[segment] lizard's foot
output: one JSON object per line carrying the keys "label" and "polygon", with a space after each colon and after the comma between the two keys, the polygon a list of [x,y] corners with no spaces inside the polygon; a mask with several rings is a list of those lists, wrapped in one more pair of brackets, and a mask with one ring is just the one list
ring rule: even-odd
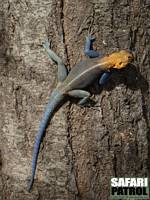
{"label": "lizard's foot", "polygon": [[89,33],[87,37],[86,35],[86,40],[92,42],[96,41],[95,40],[95,37],[90,34]]}
{"label": "lizard's foot", "polygon": [[50,49],[50,42],[47,40],[49,39],[45,40],[45,43],[44,41],[43,45],[45,49]]}
{"label": "lizard's foot", "polygon": [[86,106],[85,105],[88,101],[89,100],[89,96],[85,97],[78,102],[78,105],[82,106]]}
{"label": "lizard's foot", "polygon": [[82,108],[90,108],[95,106],[95,103],[96,105],[98,101],[95,100],[95,95],[93,95],[89,97],[88,98],[83,100],[82,98],[78,103],[78,105]]}

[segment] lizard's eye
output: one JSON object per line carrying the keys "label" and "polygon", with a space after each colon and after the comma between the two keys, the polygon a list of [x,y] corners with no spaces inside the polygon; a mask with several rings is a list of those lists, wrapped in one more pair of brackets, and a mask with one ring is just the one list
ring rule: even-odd
{"label": "lizard's eye", "polygon": [[130,61],[134,60],[132,59],[134,58],[132,53],[131,53],[127,55],[127,59]]}
{"label": "lizard's eye", "polygon": [[133,60],[133,56],[129,55],[128,58],[129,61],[132,61]]}

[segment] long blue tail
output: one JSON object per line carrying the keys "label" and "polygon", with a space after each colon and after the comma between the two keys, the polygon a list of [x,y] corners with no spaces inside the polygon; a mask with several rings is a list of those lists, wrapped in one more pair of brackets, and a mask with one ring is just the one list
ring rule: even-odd
{"label": "long blue tail", "polygon": [[33,153],[32,164],[32,173],[31,178],[28,184],[28,191],[30,191],[32,187],[34,181],[34,177],[35,175],[37,162],[39,150],[40,149],[40,145],[42,141],[45,131],[47,127],[48,123],[52,117],[55,110],[59,105],[62,101],[64,97],[64,96],[57,91],[56,90],[52,92],[50,99],[45,112],[43,117],[40,123],[39,129],[35,139],[34,149]]}

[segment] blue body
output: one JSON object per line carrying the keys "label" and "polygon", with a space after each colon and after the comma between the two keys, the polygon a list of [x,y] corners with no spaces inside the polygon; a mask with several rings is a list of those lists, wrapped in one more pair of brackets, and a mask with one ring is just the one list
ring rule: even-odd
{"label": "blue body", "polygon": [[[35,175],[37,162],[40,145],[42,141],[45,131],[47,127],[48,123],[52,117],[56,109],[64,99],[64,95],[57,90],[54,90],[51,95],[50,99],[43,117],[40,123],[39,129],[35,139],[34,149],[33,153],[32,166],[32,173],[30,181],[28,184],[28,191],[30,191],[32,187],[34,181],[34,177]],[[53,51],[49,49],[49,45],[47,41],[44,45],[44,46],[48,53],[50,58],[56,62],[57,62],[58,66],[58,78],[59,82],[63,82],[67,76],[67,70],[65,67],[65,66],[61,60]],[[101,57],[103,55],[99,52],[93,51],[92,44],[94,40],[91,36],[90,36],[86,38],[85,51],[84,50],[85,55],[91,58]],[[75,91],[70,91],[69,95],[72,96],[82,98],[84,99],[80,101],[80,103],[84,103],[89,97],[89,93],[85,91],[81,90],[73,90]],[[101,85],[105,84],[108,80],[111,74],[106,72],[101,75],[99,83]]]}

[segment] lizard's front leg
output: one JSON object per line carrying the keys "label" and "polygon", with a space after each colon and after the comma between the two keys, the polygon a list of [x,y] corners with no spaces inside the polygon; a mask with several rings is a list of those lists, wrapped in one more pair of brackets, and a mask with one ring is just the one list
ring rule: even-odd
{"label": "lizard's front leg", "polygon": [[81,105],[85,104],[90,97],[90,93],[86,91],[82,90],[72,90],[68,92],[68,95],[72,97],[78,98],[82,98],[81,99],[78,103],[80,105]]}
{"label": "lizard's front leg", "polygon": [[93,50],[93,43],[95,40],[95,38],[90,35],[89,34],[86,38],[85,46],[84,53],[85,55],[91,58],[101,57],[104,55],[102,53],[97,51]]}
{"label": "lizard's front leg", "polygon": [[[90,35],[89,34],[86,38],[85,47],[84,54],[89,57],[92,58],[101,57],[104,55],[100,52],[96,52],[98,51],[93,50],[93,43],[95,39],[96,38],[94,38]],[[111,74],[110,72],[106,72],[102,74],[99,80],[99,84],[102,85],[104,85],[110,78]]]}
{"label": "lizard's front leg", "polygon": [[47,52],[50,59],[57,63],[58,67],[58,81],[60,82],[64,81],[67,76],[68,72],[68,71],[61,58],[58,57],[55,52],[50,49],[49,46],[50,45],[48,41],[48,40],[44,42],[43,46]]}

